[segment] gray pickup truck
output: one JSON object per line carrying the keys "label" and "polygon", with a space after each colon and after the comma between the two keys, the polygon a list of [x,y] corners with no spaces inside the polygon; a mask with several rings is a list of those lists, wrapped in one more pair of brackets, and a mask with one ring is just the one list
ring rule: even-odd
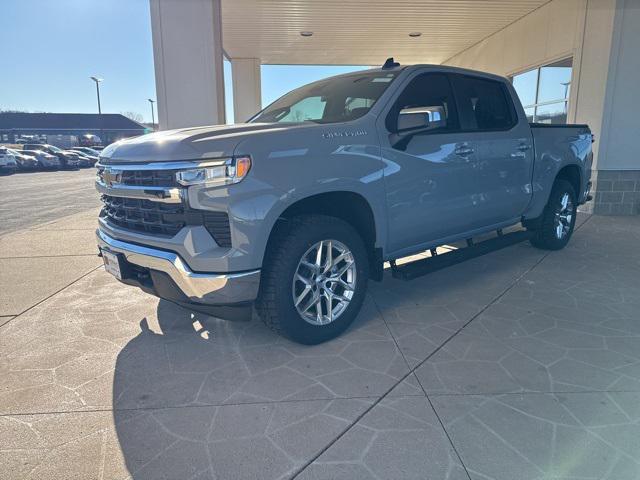
{"label": "gray pickup truck", "polygon": [[530,124],[512,86],[504,77],[463,69],[429,65],[401,66],[389,60],[380,68],[333,77],[295,89],[265,108],[246,123],[163,131],[115,143],[101,151],[96,184],[104,203],[96,236],[106,269],[124,283],[140,287],[151,294],[227,319],[254,308],[266,324],[298,343],[315,344],[337,336],[353,321],[362,305],[369,279],[382,280],[384,263],[442,245],[487,233],[522,223],[536,248],[562,249],[574,230],[577,206],[589,200],[592,135],[587,125]]}

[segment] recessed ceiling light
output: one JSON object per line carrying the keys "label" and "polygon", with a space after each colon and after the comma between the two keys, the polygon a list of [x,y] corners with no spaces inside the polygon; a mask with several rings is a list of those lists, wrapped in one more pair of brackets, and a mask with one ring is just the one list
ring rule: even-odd
{"label": "recessed ceiling light", "polygon": [[306,37],[310,37],[314,34],[313,33],[312,31],[301,31],[300,34],[301,36]]}
{"label": "recessed ceiling light", "polygon": [[411,37],[419,37],[423,34],[420,32],[410,32],[409,35]]}

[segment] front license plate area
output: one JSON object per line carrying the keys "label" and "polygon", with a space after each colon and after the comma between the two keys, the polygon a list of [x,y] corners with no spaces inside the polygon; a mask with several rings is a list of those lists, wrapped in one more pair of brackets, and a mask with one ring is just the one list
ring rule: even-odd
{"label": "front license plate area", "polygon": [[117,279],[122,280],[122,271],[121,256],[118,254],[112,253],[102,249],[102,256],[105,268],[106,271],[116,277]]}

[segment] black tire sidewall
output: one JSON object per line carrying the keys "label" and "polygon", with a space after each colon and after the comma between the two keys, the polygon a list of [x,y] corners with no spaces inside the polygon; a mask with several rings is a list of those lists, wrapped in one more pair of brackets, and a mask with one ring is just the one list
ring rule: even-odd
{"label": "black tire sidewall", "polygon": [[[364,300],[369,272],[368,258],[362,239],[352,227],[342,220],[318,216],[313,216],[316,221],[294,224],[285,241],[287,251],[281,250],[273,265],[276,269],[275,276],[278,280],[275,286],[275,299],[281,332],[289,338],[297,342],[307,344],[317,344],[338,336],[351,324],[357,315]],[[353,253],[356,264],[356,287],[353,298],[343,313],[334,321],[326,325],[319,326],[310,324],[301,317],[294,305],[292,291],[292,282],[300,260],[306,251],[321,240],[336,240],[344,244]]]}
{"label": "black tire sidewall", "polygon": [[[538,247],[550,250],[558,250],[564,248],[569,241],[574,231],[577,215],[577,201],[576,194],[572,185],[567,181],[563,179],[558,179],[554,184],[538,230],[532,242]],[[569,231],[562,239],[558,239],[555,233],[555,214],[562,197],[565,193],[569,193],[574,210]]]}

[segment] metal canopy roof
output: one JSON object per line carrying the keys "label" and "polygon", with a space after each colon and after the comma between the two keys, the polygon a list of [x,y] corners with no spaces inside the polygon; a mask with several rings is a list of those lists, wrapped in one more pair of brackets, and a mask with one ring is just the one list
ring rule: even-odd
{"label": "metal canopy roof", "polygon": [[[223,34],[224,49],[231,58],[259,58],[263,64],[312,64],[379,65],[390,55],[402,63],[440,63],[545,4],[550,0],[280,0],[222,0]],[[314,32],[311,37],[303,37],[299,32]],[[411,32],[419,32],[422,36],[410,37]]]}

